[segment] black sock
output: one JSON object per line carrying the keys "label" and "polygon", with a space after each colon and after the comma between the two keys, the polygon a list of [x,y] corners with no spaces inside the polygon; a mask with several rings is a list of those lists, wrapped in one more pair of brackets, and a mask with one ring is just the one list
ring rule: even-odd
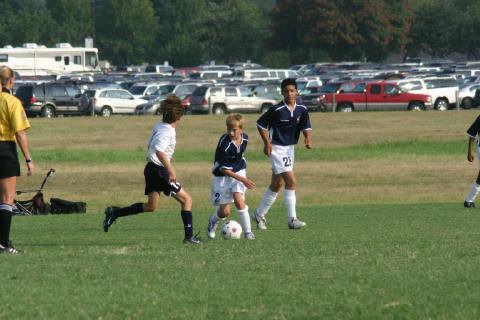
{"label": "black sock", "polygon": [[185,238],[188,239],[192,237],[193,235],[193,225],[192,220],[193,220],[191,211],[183,211],[182,209],[181,214],[182,219],[184,226]]}
{"label": "black sock", "polygon": [[114,211],[116,216],[119,217],[127,216],[137,214],[143,212],[143,204],[141,203],[136,203],[127,207],[115,209]]}
{"label": "black sock", "polygon": [[11,225],[12,213],[10,210],[2,209],[0,211],[0,244],[5,247],[9,245],[9,239],[10,229]]}

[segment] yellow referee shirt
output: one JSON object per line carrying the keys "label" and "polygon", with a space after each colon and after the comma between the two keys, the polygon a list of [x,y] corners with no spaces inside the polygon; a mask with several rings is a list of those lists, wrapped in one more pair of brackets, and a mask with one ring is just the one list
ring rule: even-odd
{"label": "yellow referee shirt", "polygon": [[7,93],[0,92],[0,141],[16,141],[15,134],[20,131],[30,128],[30,124],[26,116],[25,112],[21,103],[19,99]]}

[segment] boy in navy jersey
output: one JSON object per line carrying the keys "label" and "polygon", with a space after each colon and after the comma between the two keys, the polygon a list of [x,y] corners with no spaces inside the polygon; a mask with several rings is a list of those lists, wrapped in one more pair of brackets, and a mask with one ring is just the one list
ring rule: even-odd
{"label": "boy in navy jersey", "polygon": [[295,193],[296,181],[293,171],[294,159],[294,145],[298,143],[300,132],[304,135],[306,148],[311,150],[312,146],[310,139],[311,126],[308,112],[306,107],[296,102],[298,94],[296,80],[288,78],[282,81],[281,86],[282,93],[284,100],[278,104],[272,107],[257,120],[257,127],[264,144],[264,154],[270,157],[272,165],[272,171],[271,184],[264,194],[259,206],[254,212],[252,217],[257,223],[258,229],[267,229],[266,220],[266,214],[275,201],[278,193],[284,182],[285,186],[284,200],[287,211],[288,225],[289,229],[299,229],[305,226],[306,223],[297,219],[296,212],[296,197]]}
{"label": "boy in navy jersey", "polygon": [[230,203],[234,202],[236,208],[239,215],[245,238],[253,241],[255,237],[251,230],[250,218],[244,196],[247,189],[254,189],[255,183],[246,176],[246,162],[244,155],[247,147],[248,139],[247,134],[243,133],[243,126],[244,120],[242,116],[238,114],[231,114],[226,119],[227,132],[221,136],[216,148],[214,164],[212,170],[213,174],[211,192],[211,201],[213,206],[218,206],[218,208],[209,218],[207,229],[207,234],[210,239],[214,239],[219,220],[230,216]]}
{"label": "boy in navy jersey", "polygon": [[[469,140],[468,149],[467,160],[472,163],[474,159],[473,152],[473,147],[475,144],[476,153],[480,161],[480,143],[479,139],[480,127],[480,115],[472,124],[467,131],[467,135],[469,136]],[[480,170],[475,181],[472,185],[471,190],[467,196],[464,202],[464,207],[469,208],[474,208],[475,206],[474,201],[480,190]]]}
{"label": "boy in navy jersey", "polygon": [[182,187],[177,181],[176,172],[171,162],[176,142],[176,128],[183,114],[183,108],[178,97],[174,96],[169,96],[161,103],[162,117],[162,121],[157,123],[154,127],[147,147],[147,163],[144,170],[145,182],[145,193],[148,197],[148,203],[136,203],[124,208],[112,207],[105,208],[105,218],[103,224],[104,231],[107,232],[111,225],[120,217],[146,212],[152,212],[156,209],[161,193],[174,198],[181,204],[181,216],[184,226],[184,230],[185,236],[183,242],[190,244],[201,244],[201,240],[193,236],[192,211],[192,198]]}

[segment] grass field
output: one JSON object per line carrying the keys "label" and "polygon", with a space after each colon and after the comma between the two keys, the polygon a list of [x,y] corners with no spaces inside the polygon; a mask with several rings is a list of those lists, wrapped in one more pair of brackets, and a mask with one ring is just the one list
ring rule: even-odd
{"label": "grass field", "polygon": [[[87,215],[54,215],[13,218],[12,239],[26,253],[16,256],[0,256],[0,269],[7,273],[2,281],[0,319],[419,319],[480,319],[480,250],[480,220],[477,210],[465,210],[461,204],[477,173],[477,165],[466,162],[466,129],[478,114],[474,111],[414,113],[407,112],[334,114],[312,113],[314,151],[297,146],[295,169],[298,181],[297,200],[299,216],[309,224],[306,229],[296,231],[288,230],[281,196],[269,215],[269,230],[257,233],[256,241],[210,241],[199,247],[181,245],[182,227],[176,202],[162,197],[159,211],[118,220],[109,233],[101,231],[104,207],[113,204],[122,206],[143,200],[143,171],[146,141],[156,117],[138,117],[33,119],[29,137],[38,172],[31,178],[19,178],[18,189],[38,188],[49,168],[54,167],[58,173],[48,183],[44,196],[88,202]],[[194,226],[204,235],[207,218],[212,211],[209,201],[210,168],[216,143],[224,128],[224,118],[209,116],[186,116],[177,129],[177,148],[174,161],[179,179],[194,199]],[[254,209],[269,181],[269,163],[262,153],[262,145],[255,128],[256,115],[248,115],[245,130],[250,136],[247,154],[249,175],[259,186],[247,193],[247,203]]]}

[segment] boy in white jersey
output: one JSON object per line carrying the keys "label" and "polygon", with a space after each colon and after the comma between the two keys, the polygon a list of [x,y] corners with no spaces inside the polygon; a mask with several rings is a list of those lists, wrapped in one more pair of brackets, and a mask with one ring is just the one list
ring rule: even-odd
{"label": "boy in white jersey", "polygon": [[192,198],[181,186],[177,181],[176,172],[170,161],[174,152],[176,141],[176,128],[183,114],[183,108],[178,97],[174,96],[170,96],[161,103],[162,117],[162,122],[157,123],[154,127],[150,138],[148,142],[147,159],[147,163],[144,170],[145,182],[145,193],[148,197],[148,203],[136,203],[124,208],[112,207],[107,207],[105,211],[105,218],[103,224],[104,231],[107,232],[110,227],[118,218],[143,212],[152,212],[156,209],[161,192],[176,199],[181,204],[181,216],[184,226],[185,236],[183,242],[191,244],[200,244],[203,242],[193,235],[192,212]]}
{"label": "boy in white jersey", "polygon": [[216,148],[214,164],[212,170],[213,174],[211,192],[211,204],[219,207],[209,218],[207,229],[207,234],[210,239],[214,239],[219,220],[230,216],[230,203],[234,202],[236,208],[240,218],[244,233],[244,237],[249,240],[254,240],[255,237],[251,229],[250,217],[248,211],[248,207],[245,203],[245,196],[246,189],[254,189],[255,183],[246,176],[246,162],[244,156],[248,141],[248,136],[243,131],[244,118],[239,114],[230,114],[226,120],[227,132],[221,136]]}
{"label": "boy in white jersey", "polygon": [[300,132],[302,132],[305,138],[305,145],[307,149],[311,149],[312,145],[310,139],[311,125],[307,109],[304,105],[297,104],[296,99],[298,95],[296,80],[288,78],[282,81],[281,86],[282,94],[284,97],[283,101],[272,107],[257,120],[257,128],[264,144],[264,154],[270,157],[272,165],[272,171],[271,184],[264,194],[259,206],[254,212],[252,217],[257,223],[258,229],[267,229],[266,220],[266,214],[275,201],[278,193],[284,182],[285,186],[284,200],[287,211],[288,225],[289,229],[299,229],[305,226],[306,223],[297,219],[296,212],[296,197],[295,193],[296,181],[293,171],[294,159],[294,145],[298,143]]}

